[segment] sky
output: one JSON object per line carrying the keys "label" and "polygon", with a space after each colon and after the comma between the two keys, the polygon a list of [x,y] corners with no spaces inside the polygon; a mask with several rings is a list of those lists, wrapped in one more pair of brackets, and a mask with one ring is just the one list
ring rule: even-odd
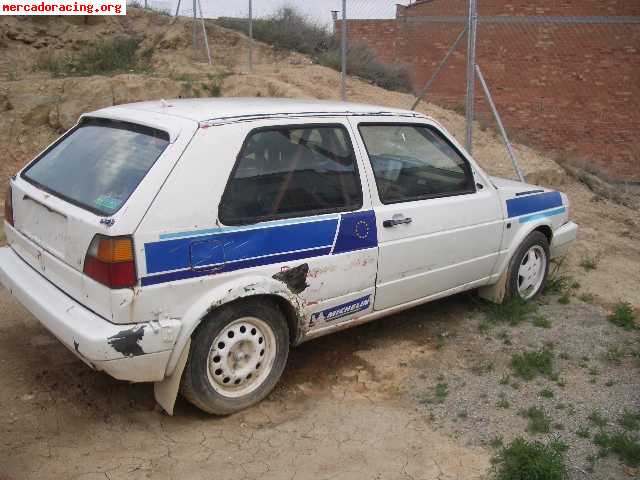
{"label": "sky", "polygon": [[[255,18],[268,16],[285,6],[292,6],[312,20],[327,26],[331,26],[331,10],[341,10],[342,0],[253,0],[253,12]],[[347,0],[347,18],[394,18],[397,3],[408,4],[410,0]],[[205,17],[213,18],[221,16],[242,17],[248,16],[248,8],[249,0],[200,0]],[[169,9],[174,13],[178,0],[148,0],[150,5],[158,8]],[[192,15],[193,0],[181,0],[180,15]]]}

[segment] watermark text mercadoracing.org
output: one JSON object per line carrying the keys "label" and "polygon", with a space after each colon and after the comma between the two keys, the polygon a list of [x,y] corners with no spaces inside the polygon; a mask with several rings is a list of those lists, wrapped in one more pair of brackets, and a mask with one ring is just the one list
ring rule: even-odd
{"label": "watermark text mercadoracing.org", "polygon": [[126,0],[0,0],[0,15],[126,15]]}

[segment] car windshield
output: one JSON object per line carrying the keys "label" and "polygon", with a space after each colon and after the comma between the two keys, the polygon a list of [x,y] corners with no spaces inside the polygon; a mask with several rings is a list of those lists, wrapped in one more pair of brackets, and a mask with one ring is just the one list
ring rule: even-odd
{"label": "car windshield", "polygon": [[166,132],[125,122],[102,119],[87,119],[45,152],[28,167],[22,175],[27,180],[41,188],[74,204],[101,215],[111,215],[120,209],[142,180],[169,143],[169,137]]}

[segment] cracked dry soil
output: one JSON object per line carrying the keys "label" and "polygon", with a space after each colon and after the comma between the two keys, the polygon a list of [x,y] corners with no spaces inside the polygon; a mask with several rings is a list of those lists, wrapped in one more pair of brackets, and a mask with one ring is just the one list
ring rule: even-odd
{"label": "cracked dry soil", "polygon": [[[553,298],[540,307],[555,325],[550,330],[538,331],[530,326],[509,327],[512,341],[508,347],[499,342],[501,327],[481,334],[477,327],[483,315],[472,295],[461,295],[312,341],[293,350],[282,381],[267,399],[252,409],[227,417],[210,417],[179,398],[174,418],[166,416],[155,405],[151,385],[123,383],[89,369],[62,346],[5,291],[0,292],[0,336],[0,403],[4,413],[0,419],[0,480],[64,478],[81,479],[158,478],[219,479],[477,479],[489,476],[491,451],[487,440],[499,434],[507,440],[526,433],[516,405],[509,413],[492,407],[500,389],[499,380],[508,368],[508,356],[519,344],[524,348],[554,337],[557,343],[566,341],[574,359],[597,342],[600,350],[624,337],[605,321],[602,309],[582,302],[561,307]],[[638,376],[634,366],[624,365],[610,375],[624,375],[625,381],[612,390],[596,395],[590,393],[603,385],[591,385],[578,375],[579,367],[568,361],[561,372],[567,383],[561,395],[573,397],[581,416],[616,393],[615,409],[638,406]],[[440,405],[426,405],[422,400],[442,374],[448,379],[450,394]],[[597,465],[597,478],[618,478],[624,471],[618,461],[610,459]],[[534,384],[508,394],[525,407],[532,403],[539,388]],[[477,363],[489,358],[495,366],[485,375],[478,376]],[[576,446],[576,463],[590,447],[581,443]],[[570,478],[589,478],[574,470]],[[638,345],[637,333],[625,339]],[[469,413],[463,420],[457,415],[463,408]]]}

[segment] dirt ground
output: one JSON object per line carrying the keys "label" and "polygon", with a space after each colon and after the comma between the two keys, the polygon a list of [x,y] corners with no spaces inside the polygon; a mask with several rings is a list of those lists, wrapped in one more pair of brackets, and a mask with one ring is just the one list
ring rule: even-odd
{"label": "dirt ground", "polygon": [[[5,412],[0,419],[0,477],[4,480],[62,478],[85,479],[151,478],[334,479],[485,479],[490,471],[491,441],[498,437],[507,442],[518,436],[534,439],[560,438],[571,447],[567,453],[571,479],[632,479],[639,473],[610,456],[591,465],[587,456],[597,454],[597,446],[575,433],[594,410],[601,411],[612,425],[623,410],[640,411],[640,364],[634,352],[640,353],[640,335],[608,324],[604,309],[572,298],[570,305],[560,305],[555,297],[545,297],[538,310],[551,322],[551,328],[541,329],[527,322],[514,327],[499,325],[482,332],[477,328],[486,315],[474,295],[461,295],[313,341],[294,349],[282,381],[269,398],[250,410],[225,418],[209,417],[179,398],[175,415],[169,418],[155,406],[151,385],[130,385],[90,370],[51,336],[4,291],[0,295],[1,322],[0,327],[0,404]],[[517,382],[508,366],[511,353],[537,348],[552,341],[559,378]],[[526,434],[526,421],[517,412],[531,406],[540,406],[553,417],[553,427],[547,435]],[[440,401],[431,401],[436,385],[445,382],[449,394]],[[619,364],[606,361],[606,353],[614,347],[624,352]],[[554,399],[542,398],[539,393],[545,386],[554,392]],[[507,398],[510,408],[498,408],[495,402]],[[504,384],[506,374],[513,379]]]}
{"label": "dirt ground", "polygon": [[[500,436],[505,443],[518,436],[542,440],[559,437],[567,444],[570,479],[638,478],[639,474],[612,456],[590,461],[598,452],[592,441],[575,434],[583,425],[596,432],[587,418],[595,409],[603,413],[612,429],[623,410],[640,410],[640,341],[638,331],[626,332],[605,320],[615,303],[622,300],[640,308],[640,213],[594,194],[549,158],[523,145],[515,146],[528,181],[565,191],[571,200],[571,215],[580,227],[578,240],[560,270],[581,285],[571,293],[569,304],[559,304],[556,296],[544,297],[538,312],[551,322],[551,328],[537,328],[528,321],[516,326],[498,325],[481,332],[485,310],[472,295],[461,295],[305,344],[293,351],[283,380],[265,402],[245,412],[225,418],[208,417],[180,399],[174,417],[165,416],[155,405],[151,385],[129,385],[88,369],[51,336],[5,290],[0,291],[0,439],[0,480],[63,478],[90,479],[143,478],[216,478],[475,479],[489,476],[494,440]],[[204,95],[204,86],[217,81],[224,96],[271,96],[336,99],[339,91],[339,74],[299,55],[258,45],[256,70],[249,75],[243,65],[247,42],[241,34],[210,27],[209,40],[214,49],[214,67],[194,62],[189,49],[190,24],[134,10],[126,17],[102,17],[90,21],[0,18],[0,120],[0,136],[5,154],[0,170],[1,191],[10,175],[74,122],[80,113],[115,104],[139,100]],[[32,67],[37,55],[76,49],[93,39],[117,34],[145,34],[145,45],[155,45],[152,74],[54,78]],[[513,353],[539,348],[552,341],[560,381],[547,379],[503,383]],[[508,156],[493,130],[477,126],[474,156],[493,175],[514,177]],[[411,106],[413,96],[383,90],[356,79],[349,79],[348,97],[354,101],[401,107]],[[520,409],[539,406],[554,420],[550,434],[528,435]],[[420,106],[459,138],[463,138],[464,120],[459,114],[431,105]],[[433,401],[438,384],[446,384],[446,395]],[[542,389],[552,390],[553,398],[539,396]],[[609,359],[611,351],[619,352],[614,363]],[[511,408],[495,406],[503,399]]]}

